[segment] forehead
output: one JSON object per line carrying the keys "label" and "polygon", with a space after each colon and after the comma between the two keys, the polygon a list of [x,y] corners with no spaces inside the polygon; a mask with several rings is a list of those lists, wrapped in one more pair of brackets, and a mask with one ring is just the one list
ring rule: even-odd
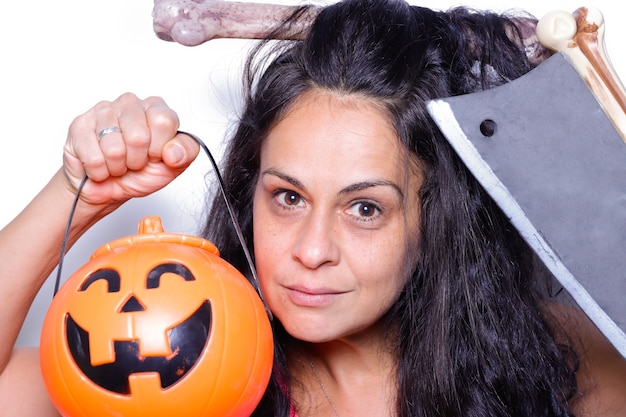
{"label": "forehead", "polygon": [[397,170],[399,160],[408,160],[408,153],[400,143],[394,127],[385,109],[371,99],[353,95],[343,95],[327,91],[313,90],[302,95],[292,103],[288,110],[270,130],[261,148],[261,164],[298,164],[321,166],[326,166],[330,169],[337,165],[374,170]]}

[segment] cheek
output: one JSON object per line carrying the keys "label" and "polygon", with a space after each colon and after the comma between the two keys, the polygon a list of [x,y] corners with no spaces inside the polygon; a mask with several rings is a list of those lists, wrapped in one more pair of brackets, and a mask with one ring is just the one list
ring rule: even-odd
{"label": "cheek", "polygon": [[402,253],[396,253],[392,254],[389,253],[385,254],[380,254],[373,262],[364,262],[361,266],[361,276],[368,276],[372,277],[372,284],[377,288],[377,292],[386,299],[389,298],[395,298],[395,294],[404,286],[407,277],[405,263],[402,259]]}
{"label": "cheek", "polygon": [[[352,265],[356,276],[370,277],[370,282],[384,301],[393,300],[404,286],[415,261],[415,246],[414,242],[417,238],[406,235],[406,230],[403,226],[399,233],[390,233],[387,239],[379,239],[375,242],[361,242],[361,251],[352,250]],[[356,245],[351,248],[356,249]]]}
{"label": "cheek", "polygon": [[272,276],[271,272],[287,254],[288,243],[284,235],[280,233],[280,229],[272,221],[266,210],[255,201],[253,209],[253,242],[257,271],[261,280],[261,284],[268,279],[266,277]]}

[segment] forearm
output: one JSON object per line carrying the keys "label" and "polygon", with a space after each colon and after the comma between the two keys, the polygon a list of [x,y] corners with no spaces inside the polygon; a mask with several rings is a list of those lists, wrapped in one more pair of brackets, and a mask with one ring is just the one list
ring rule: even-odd
{"label": "forearm", "polygon": [[[12,349],[25,317],[37,292],[58,262],[65,229],[74,197],[60,170],[25,209],[10,223],[0,231],[0,286],[3,290],[3,301],[0,305],[0,372],[9,360]],[[116,207],[108,206],[90,206],[84,203],[80,203],[72,223],[68,248],[93,224]]]}

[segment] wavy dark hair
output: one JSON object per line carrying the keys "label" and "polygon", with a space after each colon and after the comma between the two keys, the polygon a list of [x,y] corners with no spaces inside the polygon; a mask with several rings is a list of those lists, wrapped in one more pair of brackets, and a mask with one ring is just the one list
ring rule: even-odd
{"label": "wavy dark hair", "polygon": [[[463,8],[440,11],[409,5],[401,0],[347,0],[322,8],[303,41],[280,43],[269,62],[259,61],[259,50],[250,57],[245,78],[248,84],[245,108],[222,162],[224,183],[247,242],[252,242],[252,200],[259,170],[260,147],[265,137],[297,97],[312,89],[322,89],[348,95],[357,94],[383,104],[403,145],[423,162],[427,174],[420,192],[422,234],[413,274],[386,318],[398,329],[392,344],[397,353],[397,416],[461,416],[465,417],[528,416],[569,416],[568,401],[576,391],[575,374],[566,350],[556,342],[541,309],[540,281],[533,270],[532,253],[503,214],[468,171],[427,114],[425,100],[473,92],[496,86],[518,77],[532,69],[515,17]],[[291,379],[284,349],[291,339],[278,320],[273,320],[276,344],[274,372],[268,388],[254,415],[289,417],[290,404],[288,387]],[[203,233],[219,247],[223,257],[243,272],[249,269],[222,199],[214,200]],[[291,19],[309,11],[303,6]]]}

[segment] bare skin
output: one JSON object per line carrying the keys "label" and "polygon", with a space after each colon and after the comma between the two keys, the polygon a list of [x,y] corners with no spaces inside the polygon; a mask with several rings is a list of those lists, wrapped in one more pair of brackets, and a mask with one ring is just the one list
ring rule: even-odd
{"label": "bare skin", "polygon": [[[394,370],[393,359],[382,340],[380,317],[392,302],[403,281],[403,263],[388,255],[386,245],[375,246],[378,239],[397,239],[403,243],[394,249],[402,253],[419,232],[410,228],[419,214],[412,194],[421,180],[420,169],[412,169],[409,178],[396,157],[406,161],[400,147],[395,145],[384,116],[376,106],[360,97],[335,97],[324,94],[302,98],[270,134],[262,154],[262,173],[255,196],[255,245],[259,263],[259,276],[271,309],[301,342],[289,352],[294,371],[302,385],[292,387],[300,416],[335,416],[333,406],[343,415],[393,415]],[[129,93],[110,103],[100,103],[72,123],[64,151],[64,165],[26,209],[0,232],[0,279],[5,297],[0,306],[0,408],[2,416],[41,417],[58,415],[48,399],[39,370],[37,349],[13,349],[17,334],[37,290],[56,265],[58,249],[76,187],[85,173],[94,180],[86,185],[71,231],[71,244],[95,222],[131,198],[143,196],[162,188],[184,170],[198,154],[198,146],[189,137],[177,134],[178,116],[158,97],[141,100]],[[626,363],[582,315],[551,307],[548,312],[556,317],[555,327],[569,340],[573,340],[582,360],[578,377],[581,391],[572,404],[578,416],[617,416],[626,414]],[[388,286],[380,286],[381,265],[368,264],[374,256],[385,255],[385,270],[392,273]],[[98,142],[97,132],[111,126],[121,126],[121,133],[111,133]],[[352,313],[344,308],[349,302],[358,313],[343,321],[338,318]],[[294,136],[294,130],[299,132],[297,140],[287,147],[281,145]],[[277,241],[280,228],[288,228],[290,232]],[[302,281],[286,282],[287,276],[297,276]],[[373,305],[373,293],[381,293]],[[373,244],[369,253],[363,244]],[[332,119],[332,128],[323,125]],[[315,125],[301,125],[313,120]],[[380,160],[382,149],[386,159]]]}
{"label": "bare skin", "polygon": [[579,356],[580,367],[577,373],[578,391],[571,403],[575,415],[586,416],[621,416],[626,415],[626,361],[619,353],[607,340],[587,317],[577,309],[569,306],[549,306],[548,311],[554,317],[556,334],[566,343],[571,343]]}

